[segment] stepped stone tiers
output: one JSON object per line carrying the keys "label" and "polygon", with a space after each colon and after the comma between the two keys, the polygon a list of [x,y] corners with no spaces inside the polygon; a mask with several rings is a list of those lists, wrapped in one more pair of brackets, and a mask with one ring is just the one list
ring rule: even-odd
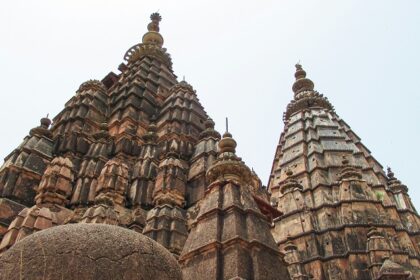
{"label": "stepped stone tiers", "polygon": [[209,184],[204,197],[200,203],[198,216],[191,226],[191,231],[188,237],[179,260],[182,267],[184,280],[193,279],[289,279],[288,272],[272,236],[270,232],[270,223],[260,211],[257,204],[252,195],[252,172],[235,153],[236,142],[229,133],[225,133],[219,144],[219,155],[207,172],[207,177]]}
{"label": "stepped stone tiers", "polygon": [[[271,202],[284,214],[274,220],[273,235],[281,251],[285,252],[290,275],[294,279],[385,279],[420,279],[420,219],[407,193],[407,187],[397,180],[389,168],[387,176],[382,167],[373,157],[357,136],[343,120],[339,118],[331,104],[326,97],[314,90],[314,83],[307,76],[301,65],[296,65],[295,82],[293,86],[294,98],[287,107],[284,117],[285,128],[280,137],[273,164],[269,184]],[[396,266],[400,267],[395,271],[391,269]]]}
{"label": "stepped stone tiers", "polygon": [[21,210],[28,206],[32,206],[35,201],[36,188],[39,184],[48,164],[52,159],[52,153],[53,147],[52,134],[49,128],[51,121],[47,118],[42,118],[40,126],[32,129],[21,145],[6,157],[3,165],[0,170],[0,238],[4,235],[9,225]]}
{"label": "stepped stone tiers", "polygon": [[40,126],[33,128],[18,147],[8,155],[0,169],[0,279],[173,279],[293,279],[297,280],[374,279],[420,279],[420,219],[408,195],[408,188],[400,182],[389,168],[387,175],[345,122],[339,118],[328,99],[314,90],[314,84],[298,64],[293,89],[295,94],[284,115],[285,128],[277,148],[268,188],[264,187],[256,173],[248,168],[235,152],[236,142],[228,131],[222,137],[215,129],[215,124],[203,108],[193,87],[184,80],[179,82],[173,70],[171,57],[163,46],[164,40],[160,32],[161,15],[153,13],[142,40],[127,51],[117,73],[110,72],[101,80],[89,80],[81,84],[73,96],[53,119],[42,118]]}
{"label": "stepped stone tiers", "polygon": [[[120,74],[111,72],[101,80],[89,80],[83,83],[52,122],[47,118],[41,119],[41,125],[31,130],[23,143],[8,156],[0,170],[0,254],[9,274],[19,265],[18,271],[28,279],[39,277],[44,265],[31,273],[30,269],[38,264],[37,260],[23,267],[12,261],[19,261],[19,250],[28,262],[43,249],[42,254],[54,264],[68,259],[60,253],[88,241],[84,233],[101,224],[123,227],[129,229],[135,234],[148,236],[165,247],[178,260],[190,233],[202,217],[200,204],[215,183],[213,178],[209,181],[206,175],[217,159],[220,134],[214,129],[215,125],[202,106],[193,87],[184,80],[179,82],[172,69],[172,59],[163,46],[163,36],[159,33],[161,16],[154,12],[141,43],[130,48],[123,57],[127,61],[119,66]],[[257,175],[242,164],[236,166],[243,166],[247,177],[234,181],[218,182],[222,197],[235,194],[235,201],[246,200],[244,205],[232,204],[232,210],[226,209],[226,226],[218,232],[231,235],[220,241],[226,248],[217,252],[225,255],[215,261],[225,260],[225,265],[216,267],[221,279],[227,279],[220,271],[235,263],[230,274],[250,279],[266,279],[264,275],[270,275],[269,279],[288,279],[282,257],[269,231],[272,219],[282,214],[270,205],[268,192]],[[49,233],[61,233],[71,239],[62,239],[60,245],[64,251],[44,242]],[[108,257],[104,256],[102,266],[112,279],[127,279],[118,266],[103,267]],[[131,265],[137,257],[122,258],[109,256],[111,264]],[[82,264],[76,263],[82,267],[77,279],[90,279],[94,276]],[[159,262],[160,255],[155,255],[154,260],[156,279],[163,279]],[[97,248],[88,247],[93,253],[105,246],[100,239],[107,236],[101,235],[95,240]],[[124,246],[132,246],[126,241],[112,239]],[[133,275],[138,267],[135,263],[133,270],[124,272]],[[33,248],[28,247],[31,242],[42,242]],[[49,267],[45,273],[60,273]],[[250,266],[243,275],[241,265]],[[236,221],[233,229],[228,228],[232,219]],[[141,275],[154,275],[149,269]],[[178,280],[176,274],[167,276]],[[65,224],[79,224],[69,228]],[[87,258],[94,256],[85,251]],[[199,279],[206,276],[194,274]],[[214,204],[205,207],[220,207]],[[54,254],[61,254],[55,260]],[[233,242],[229,246],[225,241]]]}
{"label": "stepped stone tiers", "polygon": [[72,169],[73,165],[69,159],[61,157],[55,157],[46,169],[37,190],[37,194],[35,197],[35,205],[29,208],[24,208],[11,223],[0,244],[0,252],[3,251],[32,233],[61,224],[71,215],[71,210],[64,207],[69,201],[65,199],[70,195],[72,189],[71,184],[74,178]]}

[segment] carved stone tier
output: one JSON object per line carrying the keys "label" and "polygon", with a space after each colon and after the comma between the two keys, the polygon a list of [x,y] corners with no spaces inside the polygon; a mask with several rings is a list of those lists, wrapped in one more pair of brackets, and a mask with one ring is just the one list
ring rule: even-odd
{"label": "carved stone tier", "polygon": [[205,195],[199,206],[199,212],[196,219],[191,225],[191,230],[179,260],[183,271],[183,279],[290,279],[281,255],[270,233],[270,226],[265,217],[260,211],[253,197],[250,184],[252,175],[250,170],[235,154],[236,143],[230,133],[225,133],[219,144],[219,154],[217,159],[211,166],[207,172],[207,180],[212,183],[208,186]]}
{"label": "carved stone tier", "polygon": [[179,256],[181,252],[188,235],[187,229],[186,214],[185,210],[177,206],[166,204],[159,205],[149,211],[147,216],[146,225],[143,231],[143,234],[155,240],[166,248],[172,253],[177,256]]}
{"label": "carved stone tier", "polygon": [[6,157],[3,165],[0,169],[0,197],[9,198],[28,207],[34,204],[35,193],[42,176],[48,164],[51,160],[53,147],[52,135],[48,128],[51,122],[48,118],[42,118],[40,126],[31,130],[29,134],[24,140],[22,144]]}
{"label": "carved stone tier", "polygon": [[369,228],[373,226],[389,239],[391,254],[397,257],[398,263],[412,270],[419,265],[420,218],[412,206],[405,188],[392,174],[386,176],[381,166],[362,143],[359,138],[343,120],[339,118],[326,98],[313,90],[313,82],[307,79],[302,67],[297,65],[296,81],[293,87],[295,93],[293,101],[288,105],[285,116],[285,127],[278,144],[272,168],[269,184],[272,205],[276,205],[283,215],[277,218],[272,232],[281,250],[285,250],[288,241],[294,241],[302,270],[311,274],[316,279],[372,279],[371,269],[375,270],[376,275],[383,261],[373,257],[373,242],[383,237],[368,237]]}

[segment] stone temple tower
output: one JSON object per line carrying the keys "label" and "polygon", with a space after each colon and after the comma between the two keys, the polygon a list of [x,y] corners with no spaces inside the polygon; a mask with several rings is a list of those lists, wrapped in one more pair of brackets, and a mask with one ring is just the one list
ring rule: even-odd
{"label": "stone temple tower", "polygon": [[[279,215],[279,211],[270,206],[268,193],[255,173],[248,168],[235,153],[236,143],[227,133],[219,143],[221,136],[214,128],[214,123],[204,110],[193,87],[185,81],[179,81],[173,71],[171,58],[163,46],[164,40],[160,32],[161,15],[154,13],[141,42],[130,48],[124,55],[125,62],[118,67],[120,74],[110,73],[101,80],[90,80],[83,83],[52,122],[47,118],[41,119],[41,125],[33,129],[20,145],[8,156],[0,170],[0,279],[9,275],[19,276],[14,267],[21,264],[11,263],[11,256],[22,256],[20,262],[32,264],[32,254],[39,255],[37,247],[30,246],[31,242],[43,244],[42,236],[59,236],[62,231],[71,241],[56,245],[47,243],[54,248],[73,247],[74,238],[79,238],[81,243],[86,242],[83,231],[116,226],[128,229],[131,240],[138,245],[137,235],[161,244],[169,254],[179,261],[178,270],[182,272],[184,279],[290,279],[284,259],[271,234],[272,218]],[[143,257],[126,262],[119,260],[95,270],[95,274],[108,279],[126,279],[124,275],[134,275],[136,279],[152,279],[135,274],[140,265],[154,264],[159,254],[146,254],[154,260],[147,263]],[[19,268],[27,277],[55,279],[52,275],[69,269],[52,268],[44,266]],[[41,255],[57,260],[72,254],[69,250],[55,258],[55,248],[48,252],[42,249]],[[156,279],[163,279],[159,266],[148,267],[144,275],[156,275]],[[112,255],[121,253],[131,246],[125,239],[118,243],[123,248],[121,252],[109,251]],[[90,243],[96,253],[102,250],[101,239],[95,239],[100,245]],[[77,270],[78,279],[93,279]],[[25,244],[29,244],[26,250],[18,249]],[[89,250],[78,243],[89,256]],[[109,240],[104,240],[103,244],[109,244]],[[108,257],[96,262],[106,261]]]}
{"label": "stone temple tower", "polygon": [[401,266],[398,275],[405,275],[404,270],[419,274],[420,219],[408,195],[408,190],[394,175],[389,168],[387,174],[352,130],[336,113],[332,105],[326,97],[314,90],[314,83],[306,77],[306,73],[298,63],[295,75],[296,80],[293,85],[294,99],[288,104],[284,117],[285,128],[281,134],[273,163],[269,184],[272,205],[276,206],[283,214],[274,220],[275,226],[272,231],[279,248],[286,253],[286,260],[289,264],[289,271],[293,279],[383,279],[407,279],[405,278],[381,278],[381,266],[392,262]]}
{"label": "stone temple tower", "polygon": [[171,57],[163,46],[164,40],[160,32],[161,15],[153,13],[141,42],[128,49],[118,69],[118,74],[111,72],[101,80],[90,80],[81,84],[75,94],[52,120],[44,118],[5,159],[5,163],[0,168],[0,280],[25,279],[146,279],[270,280],[307,279],[328,280],[343,279],[420,279],[420,219],[408,195],[408,190],[389,169],[387,174],[345,122],[338,117],[329,101],[316,91],[301,66],[297,65],[293,90],[295,94],[284,115],[285,128],[277,148],[268,188],[264,187],[256,174],[236,153],[237,143],[228,131],[221,136],[200,102],[197,93],[188,82],[178,80],[173,70]]}

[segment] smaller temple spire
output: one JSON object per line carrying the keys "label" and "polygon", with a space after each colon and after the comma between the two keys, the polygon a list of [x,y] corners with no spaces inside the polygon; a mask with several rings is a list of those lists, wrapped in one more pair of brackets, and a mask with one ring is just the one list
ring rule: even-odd
{"label": "smaller temple spire", "polygon": [[52,134],[49,128],[51,124],[51,120],[48,118],[48,114],[47,113],[47,117],[41,118],[40,122],[40,126],[34,128],[30,130],[30,135],[32,136],[36,134],[40,136],[45,136],[51,138],[52,136]]}
{"label": "smaller temple spire", "polygon": [[219,133],[214,129],[215,125],[214,121],[210,118],[208,118],[204,123],[206,129],[202,132],[200,134],[200,139],[206,138],[207,137],[212,136],[217,139],[220,139],[220,133]]}
{"label": "smaller temple spire", "polygon": [[185,280],[204,279],[290,279],[281,255],[273,237],[270,233],[271,224],[267,220],[267,216],[261,213],[257,200],[261,203],[262,199],[254,196],[252,191],[255,175],[235,153],[236,142],[227,130],[219,142],[219,149],[217,158],[211,165],[207,171],[206,178],[209,184],[200,203],[198,214],[191,226],[191,230],[186,241],[179,259]]}
{"label": "smaller temple spire", "polygon": [[391,167],[388,166],[387,169],[387,177],[391,179],[392,178],[394,178],[394,173],[391,168]]}
{"label": "smaller temple spire", "polygon": [[237,142],[233,139],[232,134],[226,131],[223,135],[222,139],[218,142],[218,156],[215,162],[209,169],[206,174],[207,178],[209,182],[213,182],[217,180],[221,180],[232,179],[244,182],[250,182],[252,177],[251,171],[244,163],[241,158],[236,155],[236,150]]}
{"label": "smaller temple spire", "polygon": [[159,23],[162,19],[161,15],[159,13],[155,12],[150,16],[151,22],[147,25],[148,32],[143,35],[143,39],[142,40],[143,44],[150,44],[157,45],[160,47],[162,47],[164,41],[162,36],[159,32],[160,28]]}
{"label": "smaller temple spire", "polygon": [[400,192],[407,193],[408,191],[408,190],[407,186],[401,183],[401,181],[396,178],[394,173],[389,166],[388,168],[387,166],[387,169],[388,185],[392,192]]}
{"label": "smaller temple spire", "polygon": [[47,115],[45,118],[41,118],[40,123],[41,123],[41,127],[46,128],[44,129],[48,129],[51,124],[51,120],[47,117],[49,117],[49,114],[47,114]]}

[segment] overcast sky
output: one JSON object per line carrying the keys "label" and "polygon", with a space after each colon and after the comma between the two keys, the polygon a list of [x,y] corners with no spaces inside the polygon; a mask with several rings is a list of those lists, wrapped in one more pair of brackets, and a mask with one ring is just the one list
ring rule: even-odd
{"label": "overcast sky", "polygon": [[282,115],[293,94],[291,88],[294,78],[294,65],[299,59],[315,85],[315,89],[327,96],[334,105],[339,116],[347,122],[384,167],[390,165],[400,180],[408,186],[415,205],[420,209],[420,145],[420,92],[418,82],[420,58],[420,1],[313,0],[253,1],[98,1],[1,1],[0,16],[0,98],[0,117],[1,121],[0,158],[4,157],[20,144],[31,128],[39,125],[39,119],[47,114],[56,115],[74,94],[80,84],[89,79],[101,79],[110,71],[116,72],[126,50],[141,41],[151,13],[159,10],[163,18],[160,25],[166,48],[173,58],[175,72],[180,78],[184,75],[196,90],[203,106],[216,123],[216,128],[223,133],[225,115],[230,118],[230,130],[238,143],[238,155],[259,174],[264,184],[267,184],[276,145],[283,126]]}

